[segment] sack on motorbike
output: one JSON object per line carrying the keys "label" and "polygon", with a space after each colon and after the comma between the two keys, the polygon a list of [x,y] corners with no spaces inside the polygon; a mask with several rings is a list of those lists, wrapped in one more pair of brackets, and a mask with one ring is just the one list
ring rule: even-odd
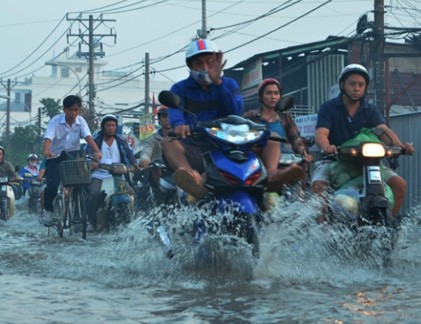
{"label": "sack on motorbike", "polygon": [[[362,181],[362,169],[360,165],[354,161],[348,161],[344,159],[332,162],[330,165],[330,179],[332,187],[336,189],[341,189],[349,187],[356,188],[361,188],[363,184]],[[362,128],[356,136],[342,144],[341,147],[352,146],[358,145],[362,142],[370,142],[381,143],[380,139],[368,128]],[[392,206],[393,206],[394,202],[393,194],[389,186],[385,183],[385,194]],[[384,177],[384,168],[382,162],[381,169],[382,177]]]}

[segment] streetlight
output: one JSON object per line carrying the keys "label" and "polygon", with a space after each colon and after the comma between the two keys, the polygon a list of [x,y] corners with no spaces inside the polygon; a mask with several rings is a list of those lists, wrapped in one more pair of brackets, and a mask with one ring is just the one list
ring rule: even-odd
{"label": "streetlight", "polygon": [[79,90],[78,95],[81,95],[82,89],[81,82],[80,78],[78,74],[74,69],[67,65],[63,63],[51,61],[48,61],[44,64],[52,66],[61,66],[66,68],[70,70],[76,77],[78,82]]}

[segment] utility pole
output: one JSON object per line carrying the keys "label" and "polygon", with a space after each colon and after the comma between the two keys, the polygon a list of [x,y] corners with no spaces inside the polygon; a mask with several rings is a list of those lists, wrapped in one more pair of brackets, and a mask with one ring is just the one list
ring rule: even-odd
{"label": "utility pole", "polygon": [[91,118],[93,118],[95,112],[94,101],[95,94],[94,79],[94,49],[93,28],[93,16],[89,15],[89,48],[89,109]]}
{"label": "utility pole", "polygon": [[1,84],[5,87],[7,95],[6,114],[6,129],[5,136],[6,134],[6,139],[8,139],[10,135],[10,120],[11,104],[11,100],[10,96],[11,94],[11,90],[16,83],[12,86],[11,84],[11,80],[9,79],[7,79],[7,84],[4,84],[2,80],[1,79]]}
{"label": "utility pole", "polygon": [[[93,125],[93,121],[95,114],[94,100],[95,96],[94,73],[94,61],[96,57],[105,57],[101,40],[104,37],[114,37],[114,42],[116,42],[116,35],[112,29],[110,29],[109,33],[101,33],[95,32],[99,27],[99,26],[105,22],[115,22],[115,19],[103,19],[102,13],[97,19],[90,15],[88,19],[83,18],[81,14],[74,18],[66,17],[67,21],[75,21],[79,22],[80,26],[84,26],[86,30],[82,31],[80,27],[78,33],[73,33],[70,29],[67,35],[68,41],[69,43],[69,37],[79,37],[80,39],[78,55],[80,57],[84,57],[88,58],[89,66],[89,97],[88,101],[89,109],[89,119],[88,124]],[[88,45],[88,52],[82,52],[81,49],[82,44]],[[99,46],[99,52],[94,50]],[[85,25],[87,21],[89,25]],[[93,25],[97,23],[96,27]]]}
{"label": "utility pole", "polygon": [[150,110],[149,112],[150,105],[149,94],[150,90],[149,89],[150,76],[149,69],[150,69],[149,62],[149,54],[147,51],[145,54],[145,100],[144,113],[145,115],[149,114]]}
{"label": "utility pole", "polygon": [[37,131],[38,139],[37,144],[38,142],[38,146],[37,148],[39,153],[41,150],[41,120],[42,118],[41,109],[39,106],[38,110],[37,119]]}
{"label": "utility pole", "polygon": [[207,28],[206,9],[206,0],[202,0],[202,28],[197,30],[197,35],[199,38],[206,39],[207,37]]}
{"label": "utility pole", "polygon": [[374,50],[373,61],[374,76],[373,81],[375,97],[375,103],[383,117],[384,116],[385,104],[385,94],[384,69],[385,65],[384,58],[385,36],[384,35],[384,0],[375,0],[374,5],[374,23],[373,30],[374,34],[373,49]]}

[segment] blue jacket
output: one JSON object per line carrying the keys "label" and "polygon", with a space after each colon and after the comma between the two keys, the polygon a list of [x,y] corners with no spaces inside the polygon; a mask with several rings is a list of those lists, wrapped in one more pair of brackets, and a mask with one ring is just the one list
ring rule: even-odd
{"label": "blue jacket", "polygon": [[170,90],[176,94],[181,98],[181,107],[189,112],[173,107],[169,107],[168,111],[170,124],[174,128],[181,125],[191,125],[196,121],[205,121],[212,120],[216,118],[224,117],[231,114],[237,115],[241,115],[243,108],[243,101],[239,87],[235,80],[226,77],[222,77],[222,85],[217,85],[211,84],[206,91],[194,78],[190,76],[186,79],[178,82],[173,85]]}

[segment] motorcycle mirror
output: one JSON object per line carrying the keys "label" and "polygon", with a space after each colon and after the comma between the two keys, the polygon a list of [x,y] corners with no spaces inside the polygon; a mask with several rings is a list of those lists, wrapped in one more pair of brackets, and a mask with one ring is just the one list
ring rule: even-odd
{"label": "motorcycle mirror", "polygon": [[279,112],[283,112],[288,110],[292,108],[294,104],[294,99],[292,96],[288,95],[284,96],[283,96],[276,106],[276,110]]}
{"label": "motorcycle mirror", "polygon": [[180,97],[174,93],[170,91],[166,90],[164,90],[159,93],[158,98],[159,102],[164,105],[170,107],[179,107],[181,103]]}
{"label": "motorcycle mirror", "polygon": [[[164,105],[173,108],[177,108],[193,116],[195,121],[197,121],[197,116],[192,112],[188,110],[181,106],[181,98],[176,94],[172,92],[167,90],[164,90],[159,93],[158,98],[159,102]],[[167,135],[171,136],[170,134]]]}

